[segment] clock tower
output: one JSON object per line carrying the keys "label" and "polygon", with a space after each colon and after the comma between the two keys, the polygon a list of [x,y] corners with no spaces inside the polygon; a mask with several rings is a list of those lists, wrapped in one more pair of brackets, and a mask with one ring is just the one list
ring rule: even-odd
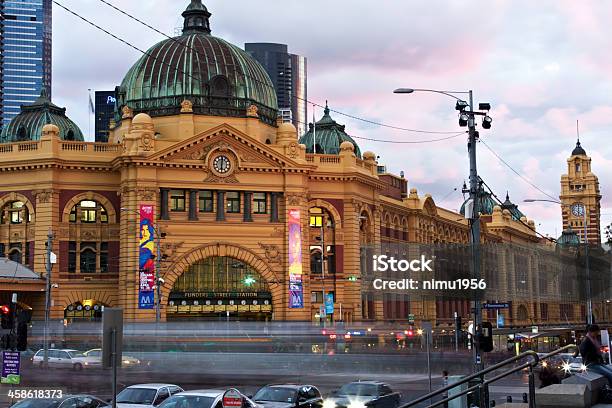
{"label": "clock tower", "polygon": [[567,161],[568,167],[567,173],[561,176],[561,194],[563,226],[564,231],[571,227],[584,243],[586,221],[586,236],[590,244],[601,244],[600,219],[600,204],[601,196],[598,178],[591,172],[591,159],[586,153],[579,140]]}

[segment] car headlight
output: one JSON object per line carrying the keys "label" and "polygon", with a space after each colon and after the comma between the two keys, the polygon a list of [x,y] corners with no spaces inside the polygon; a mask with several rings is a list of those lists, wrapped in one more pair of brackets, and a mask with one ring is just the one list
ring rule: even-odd
{"label": "car headlight", "polygon": [[130,363],[130,361],[128,360],[124,360],[123,363],[127,365],[131,364]]}
{"label": "car headlight", "polygon": [[366,408],[366,406],[363,402],[355,401],[351,401],[348,406],[347,408]]}
{"label": "car headlight", "polygon": [[583,364],[581,364],[580,369],[582,372],[586,372],[587,370],[587,366]]}
{"label": "car headlight", "polygon": [[323,408],[334,408],[336,407],[336,403],[335,401],[330,399],[327,399],[323,401]]}

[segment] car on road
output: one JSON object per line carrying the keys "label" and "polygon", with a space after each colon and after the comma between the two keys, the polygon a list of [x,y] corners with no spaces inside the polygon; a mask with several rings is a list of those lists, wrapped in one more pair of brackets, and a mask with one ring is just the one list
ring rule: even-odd
{"label": "car on road", "polygon": [[[173,395],[177,394],[184,391],[181,387],[173,384],[166,384],[153,383],[149,384],[139,384],[130,386],[122,390],[116,397],[117,403],[117,408],[156,408]],[[112,406],[110,405],[104,408],[109,408]]]}
{"label": "car on road", "polygon": [[[134,357],[128,355],[122,354],[122,367],[132,367],[137,366],[141,364],[141,360]],[[84,352],[83,354],[88,357],[95,359],[101,362],[102,358],[102,348],[95,348],[97,349],[92,349]]]}
{"label": "car on road", "polygon": [[331,396],[325,399],[323,407],[328,408],[397,408],[401,400],[401,394],[392,390],[388,384],[377,381],[361,381],[344,384],[339,390],[332,392]]}
{"label": "car on road", "polygon": [[65,395],[60,398],[40,399],[25,399],[11,406],[11,408],[100,408],[106,406],[107,402],[89,395]]}
{"label": "car on road", "polygon": [[309,385],[285,384],[267,385],[258,390],[252,398],[254,402],[266,408],[323,408],[323,400],[320,392],[315,386]]}
{"label": "car on road", "polygon": [[[80,351],[72,349],[48,349],[48,366],[51,368],[71,368],[78,371],[87,368],[101,368],[101,360],[86,356]],[[44,365],[44,350],[42,348],[36,352],[32,358],[32,363],[42,368]]]}
{"label": "car on road", "polygon": [[[213,389],[209,390],[198,390],[181,392],[172,396],[162,403],[158,408],[222,408],[222,397],[226,390],[220,390]],[[243,401],[243,408],[262,408],[262,407],[244,395],[242,395]]]}

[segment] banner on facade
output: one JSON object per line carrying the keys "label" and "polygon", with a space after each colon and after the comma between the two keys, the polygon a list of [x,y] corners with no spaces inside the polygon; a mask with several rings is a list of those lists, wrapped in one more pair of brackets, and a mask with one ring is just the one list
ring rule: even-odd
{"label": "banner on facade", "polygon": [[139,254],[139,309],[152,309],[154,305],[155,266],[154,258],[155,250],[155,232],[153,220],[154,208],[152,205],[140,205],[140,231]]}
{"label": "banner on facade", "polygon": [[288,256],[289,262],[289,308],[304,308],[302,277],[302,250],[301,215],[299,209],[289,209],[288,214],[288,238],[289,252]]}

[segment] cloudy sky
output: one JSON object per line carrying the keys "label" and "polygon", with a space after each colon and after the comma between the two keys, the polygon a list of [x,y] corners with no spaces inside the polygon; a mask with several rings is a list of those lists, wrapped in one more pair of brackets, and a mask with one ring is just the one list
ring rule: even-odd
{"label": "cloudy sky", "polygon": [[[454,131],[458,128],[453,99],[434,94],[393,95],[392,90],[398,87],[429,88],[447,90],[474,90],[475,101],[492,103],[493,129],[480,131],[484,141],[519,173],[553,197],[559,194],[561,174],[567,170],[566,161],[576,142],[576,119],[580,122],[581,143],[593,160],[593,170],[601,181],[603,225],[612,223],[612,142],[612,76],[611,29],[612,1],[522,1],[518,0],[482,1],[453,0],[420,2],[401,0],[335,0],[284,1],[204,0],[211,13],[212,33],[242,47],[245,42],[287,42],[291,52],[308,57],[309,99],[319,104],[328,100],[334,110],[396,126],[434,131]],[[68,108],[68,114],[88,133],[87,89],[101,90],[113,89],[141,54],[54,6],[53,27],[53,101]],[[460,188],[469,171],[465,137],[461,136],[445,142],[405,145],[360,141],[361,150],[374,150],[391,172],[404,171],[410,185],[422,194],[431,193],[438,205],[457,210],[463,200]],[[163,37],[109,8],[98,0],[57,0],[137,46],[146,50]],[[478,161],[480,175],[502,199],[508,190],[512,201],[519,203],[526,198],[548,198],[508,169],[481,142]],[[107,0],[170,35],[183,24],[180,14],[189,2],[185,0],[163,0],[133,1]],[[382,128],[337,115],[334,119],[347,125],[347,131],[354,136],[401,141],[415,141],[439,137]],[[561,231],[560,209],[556,204],[521,204],[521,208],[544,234],[559,235]]]}

